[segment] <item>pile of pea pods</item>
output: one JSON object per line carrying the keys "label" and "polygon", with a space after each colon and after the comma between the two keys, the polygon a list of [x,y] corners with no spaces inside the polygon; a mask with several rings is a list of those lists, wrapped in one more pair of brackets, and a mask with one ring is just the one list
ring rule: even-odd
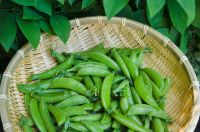
{"label": "pile of pea pods", "polygon": [[57,60],[58,65],[44,72],[37,74],[32,74],[28,79],[28,84],[18,84],[17,86],[19,91],[24,93],[24,100],[28,115],[21,115],[19,123],[24,132],[30,132],[36,130],[43,132],[47,131],[52,132],[58,131],[65,132],[75,132],[79,131],[84,132],[88,131],[95,132],[111,131],[116,132],[126,131],[131,132],[137,131],[138,132],[167,132],[168,128],[167,125],[172,122],[172,120],[165,110],[166,104],[166,94],[170,87],[171,79],[162,77],[160,73],[153,69],[144,66],[143,57],[153,52],[150,48],[137,48],[133,49],[125,48],[104,48],[103,44],[99,44],[99,45],[86,51],[70,53],[59,53],[51,49],[51,54]]}

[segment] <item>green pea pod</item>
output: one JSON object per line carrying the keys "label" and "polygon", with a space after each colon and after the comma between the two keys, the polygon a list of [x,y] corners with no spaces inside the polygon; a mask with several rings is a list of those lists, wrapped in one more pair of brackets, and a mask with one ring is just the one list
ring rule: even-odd
{"label": "green pea pod", "polygon": [[60,125],[64,124],[66,118],[65,117],[65,112],[61,109],[52,105],[48,105],[48,109],[50,112],[54,117],[55,118],[58,125],[58,126],[62,126]]}
{"label": "green pea pod", "polygon": [[134,99],[135,104],[142,104],[142,101],[135,89],[134,87],[131,87],[131,92],[133,96],[133,101]]}
{"label": "green pea pod", "polygon": [[114,84],[119,82],[125,79],[126,77],[125,76],[117,75],[114,77],[113,84]]}
{"label": "green pea pod", "polygon": [[160,98],[158,102],[159,106],[162,110],[165,110],[166,108],[166,99],[167,98],[163,97],[161,98]]}
{"label": "green pea pod", "polygon": [[[33,129],[30,127],[34,125],[32,118],[31,118],[27,116],[27,117],[22,114],[21,115],[19,120],[19,124],[25,132],[33,132]],[[28,128],[29,128],[29,129],[28,130]]]}
{"label": "green pea pod", "polygon": [[46,131],[45,125],[42,119],[41,114],[39,111],[38,101],[35,99],[33,97],[30,101],[30,109],[31,117],[32,117],[34,122],[39,130],[42,132],[46,132],[47,130]]}
{"label": "green pea pod", "polygon": [[102,87],[102,79],[101,78],[97,76],[93,76],[92,78],[94,82],[95,86],[97,89],[97,94],[99,95],[101,87]]}
{"label": "green pea pod", "polygon": [[51,55],[56,58],[56,59],[59,63],[63,63],[66,59],[65,56],[60,53],[57,52],[53,50],[51,50]]}
{"label": "green pea pod", "polygon": [[153,96],[156,100],[160,98],[161,96],[161,92],[157,85],[152,81],[151,80],[152,88],[152,92]]}
{"label": "green pea pod", "polygon": [[171,83],[171,79],[170,78],[166,78],[165,80],[164,78],[164,86],[160,89],[161,91],[162,96],[165,96],[167,93],[170,87]]}
{"label": "green pea pod", "polygon": [[[75,59],[73,63],[73,66],[80,65],[78,64],[82,63],[86,61],[84,60]],[[68,69],[69,70],[72,68]]]}
{"label": "green pea pod", "polygon": [[81,123],[70,123],[70,127],[78,131],[84,132],[88,132],[88,129]]}
{"label": "green pea pod", "polygon": [[153,118],[151,122],[151,125],[154,132],[164,132],[164,127],[161,120],[157,118]]}
{"label": "green pea pod", "polygon": [[23,128],[23,132],[33,132],[33,128],[32,127],[28,125],[25,125],[21,128]]}
{"label": "green pea pod", "polygon": [[115,128],[115,130],[114,128],[112,132],[121,132],[121,129],[119,128]]}
{"label": "green pea pod", "polygon": [[149,132],[149,129],[145,129],[145,128],[139,125],[134,121],[130,119],[130,118],[123,115],[115,111],[116,112],[114,112],[110,115],[117,121],[130,129],[134,130],[135,131],[145,132]]}
{"label": "green pea pod", "polygon": [[64,100],[57,104],[56,103],[56,107],[62,108],[72,106],[83,104],[87,104],[90,103],[89,98],[88,100],[85,96],[79,95],[75,95],[73,96],[72,96]]}
{"label": "green pea pod", "polygon": [[78,75],[81,76],[91,76],[89,75],[94,76],[105,77],[106,76],[111,72],[109,71],[101,68],[95,67],[83,67],[85,68],[81,68],[78,72]]}
{"label": "green pea pod", "polygon": [[53,77],[60,71],[66,70],[67,69],[71,67],[73,63],[74,59],[74,57],[72,56],[70,56],[69,59],[66,60],[66,61],[55,67],[50,69],[51,70],[48,70],[42,73],[36,74],[31,75],[28,79],[31,80],[37,80],[48,79]]}
{"label": "green pea pod", "polygon": [[133,49],[127,48],[116,48],[116,49],[120,55],[129,56],[131,54],[132,50]]}
{"label": "green pea pod", "polygon": [[91,121],[82,121],[81,123],[88,129],[92,132],[103,132],[102,127],[101,129],[101,124],[97,122]]}
{"label": "green pea pod", "polygon": [[112,119],[111,120],[111,116],[107,113],[104,113],[100,122],[101,124],[105,124],[110,123]]}
{"label": "green pea pod", "polygon": [[52,80],[43,80],[45,81],[35,82],[37,83],[25,84],[18,84],[17,86],[19,91],[25,93],[30,93],[34,91],[41,91],[49,88],[51,84]]}
{"label": "green pea pod", "polygon": [[132,61],[131,60],[131,59],[125,56],[122,56],[122,58],[124,61],[130,73],[132,80],[134,80],[139,74],[138,69],[134,62]]}
{"label": "green pea pod", "polygon": [[83,77],[79,76],[72,76],[69,78],[76,80],[80,82],[83,80]]}
{"label": "green pea pod", "polygon": [[150,127],[150,121],[151,121],[150,117],[147,117],[145,120],[144,124],[144,128],[149,129]]}
{"label": "green pea pod", "polygon": [[40,100],[39,107],[40,113],[43,121],[47,130],[47,131],[51,132],[55,132],[56,130],[54,125],[51,119],[48,109],[46,102],[44,100]]}
{"label": "green pea pod", "polygon": [[130,87],[129,85],[126,85],[124,89],[122,95],[123,93],[123,96],[127,98],[129,106],[133,105],[134,103],[135,105],[133,98]]}
{"label": "green pea pod", "polygon": [[84,95],[89,96],[89,93],[88,93],[86,88],[83,84],[76,80],[69,78],[56,78],[55,80],[54,78],[51,84],[50,88],[64,88],[75,91],[76,92]]}
{"label": "green pea pod", "polygon": [[167,123],[162,121],[163,126],[164,128],[164,132],[169,132],[168,128]]}
{"label": "green pea pod", "polygon": [[128,129],[127,132],[134,132],[134,130]]}
{"label": "green pea pod", "polygon": [[77,71],[82,68],[89,67],[95,67],[103,69],[108,70],[108,66],[104,64],[99,62],[92,61],[90,62],[82,62],[76,65],[67,71]]}
{"label": "green pea pod", "polygon": [[65,89],[61,89],[63,88],[58,89],[60,88],[54,89],[48,88],[50,89],[39,91],[35,91],[33,92],[39,95],[44,95],[45,97],[45,95],[49,96],[49,94],[53,94],[51,95],[57,94],[61,94],[67,90]]}
{"label": "green pea pod", "polygon": [[137,53],[134,51],[132,51],[130,57],[131,62],[135,64],[136,66],[137,60]]}
{"label": "green pea pod", "polygon": [[122,124],[117,121],[115,119],[112,124],[112,128],[116,129],[121,128],[122,125],[120,125]]}
{"label": "green pea pod", "polygon": [[132,106],[131,106],[127,114],[128,115],[146,115],[155,117],[169,121],[170,120],[171,120],[168,114],[165,112],[161,110],[155,108],[149,105],[145,104],[137,104]]}
{"label": "green pea pod", "polygon": [[84,104],[79,107],[82,107],[86,110],[93,110],[94,109],[94,105],[96,104],[93,103],[87,103],[89,104]]}
{"label": "green pea pod", "polygon": [[142,71],[144,71],[156,84],[160,89],[164,86],[164,80],[160,74],[161,73],[159,73],[153,69],[149,68],[143,68]]}
{"label": "green pea pod", "polygon": [[103,114],[99,113],[97,114],[91,114],[85,115],[75,116],[70,118],[70,121],[74,122],[87,121],[85,120],[89,121],[87,120],[92,121],[99,121],[103,116]]}
{"label": "green pea pod", "polygon": [[98,111],[102,109],[103,107],[101,101],[97,101],[94,105],[94,111]]}
{"label": "green pea pod", "polygon": [[147,84],[147,88],[152,95],[152,86],[151,81],[147,74],[145,72],[141,71],[139,72],[140,74],[140,76],[141,74],[145,83],[146,86]]}
{"label": "green pea pod", "polygon": [[155,107],[155,108],[159,108],[158,104],[157,104],[152,95],[149,91],[150,90],[147,90],[142,76],[141,75],[137,77],[134,82],[135,88],[136,91],[141,98],[148,104]]}
{"label": "green pea pod", "polygon": [[129,108],[129,102],[127,98],[125,97],[121,97],[120,102],[120,108],[123,114],[126,114]]}
{"label": "green pea pod", "polygon": [[143,62],[144,54],[143,52],[140,52],[137,57],[137,62],[136,63],[137,67],[141,67]]}
{"label": "green pea pod", "polygon": [[24,95],[24,99],[26,110],[27,108],[28,113],[30,113],[30,102],[31,98],[30,94],[25,93],[27,94]]}
{"label": "green pea pod", "polygon": [[137,123],[138,125],[143,126],[142,120],[137,116],[135,115],[129,115],[128,117]]}
{"label": "green pea pod", "polygon": [[89,113],[86,111],[87,109],[81,106],[73,106],[71,107],[67,107],[63,109],[62,109],[67,117],[72,116],[85,115]]}
{"label": "green pea pod", "polygon": [[35,95],[36,94],[32,95],[32,96],[37,99],[39,100],[43,100],[47,103],[56,103],[64,100],[72,96],[72,93],[71,93],[67,91],[66,90],[64,94],[53,95],[49,96]]}
{"label": "green pea pod", "polygon": [[95,86],[94,85],[93,81],[92,80],[89,76],[85,76],[83,80],[85,85],[87,88],[87,89],[95,91],[97,90]]}
{"label": "green pea pod", "polygon": [[119,71],[120,69],[117,63],[114,61],[109,57],[101,53],[97,52],[89,52],[86,54],[88,58],[94,60],[98,62],[100,62],[106,65],[112,69],[116,71]]}
{"label": "green pea pod", "polygon": [[118,107],[118,102],[116,100],[112,100],[111,103],[111,109],[112,110],[108,111],[108,113],[113,111],[117,109]]}
{"label": "green pea pod", "polygon": [[109,111],[111,108],[111,89],[114,77],[114,73],[109,73],[111,74],[107,75],[103,81],[103,82],[100,95],[101,101],[103,106],[106,111]]}
{"label": "green pea pod", "polygon": [[112,49],[112,54],[117,63],[124,74],[129,80],[131,77],[128,69],[125,63],[119,54],[116,50],[117,49]]}
{"label": "green pea pod", "polygon": [[112,90],[112,92],[115,96],[118,92],[121,92],[125,87],[125,86],[129,84],[129,81],[126,79],[122,81],[116,88]]}

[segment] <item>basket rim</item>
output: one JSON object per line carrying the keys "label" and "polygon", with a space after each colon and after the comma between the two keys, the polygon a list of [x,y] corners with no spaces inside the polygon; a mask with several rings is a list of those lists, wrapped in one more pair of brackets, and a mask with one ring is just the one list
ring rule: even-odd
{"label": "basket rim", "polygon": [[[88,17],[78,18],[70,20],[71,25],[71,29],[72,28],[76,26],[86,25],[84,24],[102,23],[119,24],[122,26],[126,26],[137,29],[143,31],[144,36],[145,35],[147,34],[155,38],[159,41],[162,42],[165,47],[169,48],[171,52],[175,54],[178,59],[180,59],[180,63],[182,63],[190,78],[191,82],[191,87],[189,88],[193,88],[194,103],[193,106],[191,113],[192,115],[190,121],[184,126],[183,130],[184,130],[188,132],[193,132],[198,122],[200,114],[199,109],[200,111],[200,96],[199,83],[195,73],[191,64],[188,59],[180,49],[170,40],[159,32],[148,26],[133,20],[128,19],[120,17],[114,17],[110,20],[109,20],[104,16],[95,16],[91,17]],[[3,106],[7,106],[0,109],[1,118],[5,132],[12,132],[12,125],[8,116],[8,103],[9,99],[7,97],[9,82],[16,67],[16,66],[25,56],[32,48],[30,44],[26,43],[20,50],[19,49],[13,58],[12,58],[7,67],[3,75],[0,87],[0,105]],[[42,36],[43,36],[47,33],[43,33],[41,36],[41,41],[43,40]]]}

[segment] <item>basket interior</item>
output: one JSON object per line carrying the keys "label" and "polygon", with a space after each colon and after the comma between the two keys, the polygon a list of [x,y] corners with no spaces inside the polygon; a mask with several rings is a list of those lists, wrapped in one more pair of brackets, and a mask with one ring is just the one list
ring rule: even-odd
{"label": "basket interior", "polygon": [[10,100],[8,106],[9,117],[13,125],[14,131],[22,131],[18,125],[20,113],[27,114],[26,110],[24,105],[23,94],[18,91],[16,84],[21,83],[27,83],[27,79],[31,73],[39,73],[57,65],[55,60],[50,54],[50,50],[49,50],[51,46],[55,47],[58,51],[63,52],[71,52],[83,50],[86,50],[95,46],[100,42],[104,42],[106,47],[126,47],[130,48],[141,47],[149,47],[153,49],[153,53],[149,54],[145,56],[145,65],[153,68],[159,71],[163,76],[170,77],[172,80],[172,87],[169,92],[167,96],[167,111],[174,120],[173,124],[170,125],[170,129],[173,131],[177,131],[184,127],[191,118],[191,111],[193,104],[193,93],[192,89],[189,89],[191,82],[187,73],[187,72],[174,53],[168,48],[163,46],[163,44],[151,36],[149,35],[143,35],[142,31],[127,26],[123,28],[121,25],[105,23],[96,23],[92,24],[87,24],[72,28],[69,40],[66,46],[62,44],[58,37],[47,35],[49,34],[43,34],[43,39],[40,43],[39,47],[35,50],[31,50],[25,57],[18,65],[13,74],[9,84],[8,91],[8,96]]}

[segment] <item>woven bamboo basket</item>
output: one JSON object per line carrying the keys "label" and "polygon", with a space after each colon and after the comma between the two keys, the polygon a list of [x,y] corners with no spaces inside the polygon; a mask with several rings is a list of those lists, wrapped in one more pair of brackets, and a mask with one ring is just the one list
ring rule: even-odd
{"label": "woven bamboo basket", "polygon": [[180,131],[185,131],[189,132],[194,131],[198,121],[200,112],[199,110],[200,106],[199,83],[191,65],[187,58],[170,40],[151,28],[147,26],[134,21],[116,17],[109,21],[104,17],[88,17],[79,19],[71,20],[71,25],[72,25],[70,37],[66,45],[61,42],[58,37],[46,34],[42,34],[39,47],[35,50],[28,44],[18,51],[8,66],[3,75],[0,90],[0,104],[1,118],[3,123],[3,127],[6,132],[21,131],[20,127],[18,125],[19,118],[21,113],[26,115],[27,113],[24,104],[24,99],[23,94],[18,91],[16,84],[21,83],[27,83],[27,77],[33,73],[39,73],[57,65],[55,60],[50,54],[50,48],[53,46],[57,51],[64,52],[72,52],[86,50],[95,46],[100,42],[104,42],[105,47],[126,47],[130,48],[141,47],[149,47],[153,49],[153,53],[145,57],[145,65],[156,69],[164,76],[169,76],[172,80],[172,87],[167,95],[167,111],[174,121],[169,127],[170,130],[175,132]]}

